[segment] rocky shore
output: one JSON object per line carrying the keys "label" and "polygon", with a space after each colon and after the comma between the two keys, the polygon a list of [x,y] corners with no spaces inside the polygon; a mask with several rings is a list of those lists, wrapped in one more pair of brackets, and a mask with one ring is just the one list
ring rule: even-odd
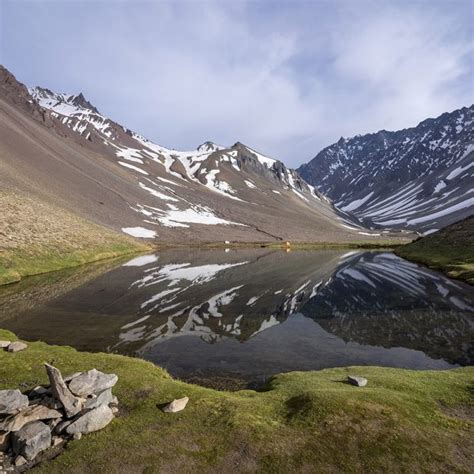
{"label": "rocky shore", "polygon": [[79,372],[63,377],[59,369],[49,364],[44,363],[50,384],[36,386],[26,394],[17,389],[0,390],[0,472],[22,472],[30,468],[47,456],[48,450],[64,446],[71,439],[79,440],[83,435],[105,428],[113,419],[118,410],[118,398],[112,394],[112,389],[118,381],[117,375],[104,373],[94,369],[84,372]]}

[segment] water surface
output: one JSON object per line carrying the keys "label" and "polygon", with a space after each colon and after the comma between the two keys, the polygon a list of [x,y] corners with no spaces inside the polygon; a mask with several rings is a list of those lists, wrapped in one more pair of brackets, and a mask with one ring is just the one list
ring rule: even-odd
{"label": "water surface", "polygon": [[25,339],[70,345],[82,350],[115,352],[137,355],[165,367],[173,375],[190,381],[227,377],[252,382],[262,381],[275,373],[294,370],[309,370],[348,365],[374,365],[420,369],[443,369],[474,363],[473,339],[474,305],[471,287],[385,252],[298,251],[288,252],[264,249],[214,250],[168,251],[135,258],[112,269],[89,271],[85,269],[37,279],[14,288],[0,290],[0,326],[12,330]]}

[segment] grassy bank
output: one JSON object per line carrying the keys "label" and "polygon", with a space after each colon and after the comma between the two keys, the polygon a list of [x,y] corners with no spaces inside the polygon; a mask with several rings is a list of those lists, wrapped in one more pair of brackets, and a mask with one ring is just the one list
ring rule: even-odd
{"label": "grassy bank", "polygon": [[[472,467],[473,437],[473,400],[474,368],[466,368],[448,371],[411,371],[370,367],[344,368],[312,372],[297,372],[276,376],[265,391],[220,392],[183,383],[173,379],[161,369],[145,361],[116,355],[81,353],[73,349],[35,342],[26,351],[15,354],[0,351],[0,388],[20,387],[25,390],[47,380],[42,361],[52,362],[65,373],[92,368],[119,374],[119,382],[114,390],[122,404],[119,417],[106,429],[70,443],[60,456],[41,465],[38,472],[111,472],[366,472],[391,471],[404,472],[469,472]],[[188,407],[179,414],[164,414],[156,406],[184,394],[191,398]],[[349,372],[369,378],[368,387],[358,389],[343,382]],[[0,330],[0,339],[15,338],[10,332]]]}
{"label": "grassy bank", "polygon": [[150,247],[132,239],[87,221],[58,207],[11,193],[0,193],[0,208],[2,212],[0,223],[0,285],[19,281],[23,277],[62,269],[134,252],[147,251]]}
{"label": "grassy bank", "polygon": [[395,250],[396,254],[404,258],[426,265],[431,268],[443,271],[451,277],[463,280],[474,285],[474,216],[460,222],[456,223],[428,236],[419,239],[405,246],[399,247]]}
{"label": "grassy bank", "polygon": [[393,249],[406,244],[413,240],[407,237],[399,237],[401,238],[383,239],[375,241],[343,242],[290,242],[289,247],[285,241],[279,242],[231,242],[227,243],[221,242],[209,242],[171,243],[161,242],[157,244],[157,249],[163,250],[170,249],[188,248],[207,249],[219,249],[230,248],[234,249],[245,248],[263,248],[288,250],[325,250],[364,249]]}

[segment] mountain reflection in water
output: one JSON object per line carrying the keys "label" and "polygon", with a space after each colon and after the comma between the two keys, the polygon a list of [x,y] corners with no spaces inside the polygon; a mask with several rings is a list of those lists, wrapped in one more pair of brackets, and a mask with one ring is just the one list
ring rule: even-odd
{"label": "mountain reflection in water", "polygon": [[473,363],[473,320],[474,305],[471,287],[399,258],[390,253],[370,252],[308,251],[283,252],[265,249],[244,249],[225,252],[208,250],[172,251],[137,257],[121,266],[61,292],[48,290],[52,298],[42,297],[39,303],[25,307],[25,296],[0,293],[0,325],[29,340],[40,339],[51,343],[71,345],[84,350],[103,350],[138,355],[162,365],[175,375],[185,378],[200,376],[236,376],[250,380],[289,370],[308,370],[334,366],[371,364],[400,367],[440,369]]}

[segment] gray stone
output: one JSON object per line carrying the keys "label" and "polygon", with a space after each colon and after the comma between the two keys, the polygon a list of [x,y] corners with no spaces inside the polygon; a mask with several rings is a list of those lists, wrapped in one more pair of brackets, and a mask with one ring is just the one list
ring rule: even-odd
{"label": "gray stone", "polygon": [[63,443],[64,441],[64,439],[58,436],[53,436],[52,441],[52,447],[55,447]]}
{"label": "gray stone", "polygon": [[82,410],[83,400],[74,396],[70,391],[63,379],[60,371],[56,368],[46,363],[45,364],[46,370],[50,381],[51,389],[53,396],[61,402],[68,418],[74,416]]}
{"label": "gray stone", "polygon": [[27,407],[29,403],[28,397],[24,395],[17,389],[13,390],[0,390],[0,415],[14,414]]}
{"label": "gray stone", "polygon": [[163,412],[173,413],[178,412],[184,409],[189,401],[189,397],[184,397],[182,398],[173,400],[173,401],[168,404],[163,408]]}
{"label": "gray stone", "polygon": [[26,425],[20,430],[12,434],[12,442],[14,453],[24,456],[28,460],[32,460],[42,451],[50,447],[51,443],[51,433],[47,425],[40,421],[34,422]]}
{"label": "gray stone", "polygon": [[34,405],[26,408],[17,414],[15,415],[11,415],[0,421],[0,431],[14,432],[18,431],[27,424],[34,421],[61,418],[62,414],[58,411],[42,405]]}
{"label": "gray stone", "polygon": [[41,397],[44,395],[51,394],[50,389],[42,386],[37,386],[30,391],[29,396],[30,398],[34,398]]}
{"label": "gray stone", "polygon": [[117,397],[115,396],[113,396],[111,401],[110,404],[114,406],[118,406],[119,402]]}
{"label": "gray stone", "polygon": [[102,405],[109,405],[112,401],[113,397],[111,389],[108,389],[103,392],[92,398],[90,398],[86,399],[86,401],[84,405],[84,409],[93,409],[98,407]]}
{"label": "gray stone", "polygon": [[81,432],[77,432],[72,435],[74,436],[72,436],[74,440],[80,440],[82,438],[82,434]]}
{"label": "gray stone", "polygon": [[0,452],[5,452],[8,450],[10,443],[10,433],[8,432],[0,431]]}
{"label": "gray stone", "polygon": [[11,343],[11,341],[1,340],[0,341],[0,348],[3,349],[7,348]]}
{"label": "gray stone", "polygon": [[74,378],[82,374],[82,372],[76,372],[72,374],[67,375],[69,376],[64,377],[64,381],[67,383],[69,382]]}
{"label": "gray stone", "polygon": [[365,378],[358,376],[348,376],[347,379],[349,383],[355,386],[362,387],[366,386],[368,382],[369,381]]}
{"label": "gray stone", "polygon": [[118,379],[117,375],[113,374],[106,374],[94,369],[89,371],[75,377],[69,382],[69,389],[74,394],[81,397],[86,397],[91,395],[100,393],[112,387],[117,383]]}
{"label": "gray stone", "polygon": [[97,431],[102,429],[110,423],[114,417],[111,409],[106,405],[102,405],[88,412],[73,422],[66,428],[66,432],[71,435],[78,433],[86,434],[92,432]]}
{"label": "gray stone", "polygon": [[62,433],[72,422],[72,420],[67,420],[59,422],[54,429],[54,432],[58,434]]}
{"label": "gray stone", "polygon": [[17,456],[14,462],[15,466],[18,467],[25,465],[27,462],[27,461],[23,456],[19,455],[20,456]]}
{"label": "gray stone", "polygon": [[15,341],[11,343],[10,343],[6,350],[9,352],[19,352],[24,350],[28,347],[27,344],[20,341]]}
{"label": "gray stone", "polygon": [[118,407],[114,406],[111,407],[112,412],[114,415],[118,413],[119,411]]}

